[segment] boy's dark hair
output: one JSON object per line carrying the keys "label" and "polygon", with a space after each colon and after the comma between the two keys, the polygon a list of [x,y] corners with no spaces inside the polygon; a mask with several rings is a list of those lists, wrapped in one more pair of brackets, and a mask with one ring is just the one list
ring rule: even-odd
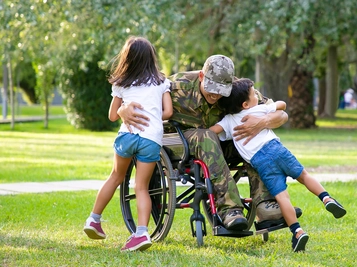
{"label": "boy's dark hair", "polygon": [[159,70],[156,51],[154,47],[146,38],[131,36],[127,40],[119,54],[114,58],[111,70],[111,74],[108,80],[111,84],[126,88],[132,85],[138,86],[150,83],[154,85],[159,85],[164,81],[165,77]]}
{"label": "boy's dark hair", "polygon": [[249,92],[251,87],[254,86],[254,82],[251,80],[247,78],[241,78],[239,79],[234,81],[232,85],[232,89],[231,93],[229,97],[224,97],[220,98],[218,103],[221,108],[223,109],[225,114],[233,114],[238,113],[243,109],[242,104],[249,99]]}

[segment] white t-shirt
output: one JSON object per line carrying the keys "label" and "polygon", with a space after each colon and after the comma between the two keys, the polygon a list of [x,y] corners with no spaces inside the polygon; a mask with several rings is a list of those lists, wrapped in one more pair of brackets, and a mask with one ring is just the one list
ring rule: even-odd
{"label": "white t-shirt", "polygon": [[[142,137],[149,139],[157,143],[162,146],[163,131],[162,112],[162,100],[164,92],[170,92],[170,82],[167,78],[165,81],[159,85],[149,85],[133,86],[126,88],[116,86],[112,86],[112,95],[117,97],[122,98],[124,104],[128,104],[131,102],[136,102],[141,104],[145,108],[142,110],[137,110],[138,112],[143,114],[150,118],[149,126],[143,126],[145,130],[141,131],[133,126],[131,127],[134,134],[138,134]],[[119,132],[129,132],[129,131],[125,124],[121,124]]]}
{"label": "white t-shirt", "polygon": [[[235,126],[243,124],[241,121],[243,117],[249,114],[255,116],[260,117],[272,112],[276,112],[276,104],[275,103],[267,105],[264,104],[258,105],[246,110],[242,110],[242,111],[236,114],[229,114],[224,117],[218,124],[224,129],[224,132],[220,133],[219,137],[221,141],[231,140],[233,135],[234,130],[233,129]],[[242,145],[246,139],[246,137],[238,141],[234,141],[235,146],[242,158],[250,164],[250,160],[254,155],[257,152],[268,142],[273,139],[279,139],[272,130],[268,129],[264,129],[252,139],[244,146]]]}
{"label": "white t-shirt", "polygon": [[353,94],[349,91],[347,91],[344,95],[344,99],[345,103],[350,103],[351,102],[353,98]]}

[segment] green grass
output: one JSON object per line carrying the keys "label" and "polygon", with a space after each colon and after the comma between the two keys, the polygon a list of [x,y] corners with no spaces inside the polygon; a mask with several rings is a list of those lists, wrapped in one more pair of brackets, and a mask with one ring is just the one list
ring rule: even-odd
{"label": "green grass", "polygon": [[[23,105],[19,106],[15,106],[15,117],[20,116],[18,117],[35,116],[44,116],[44,107],[40,105]],[[59,105],[51,105],[49,109],[49,114],[52,115],[65,115],[64,109],[63,106]],[[11,119],[11,111],[9,106],[7,116],[8,119]],[[0,107],[2,107],[1,104]]]}
{"label": "green grass", "polygon": [[[0,183],[34,181],[80,180],[93,179],[106,179],[112,165],[111,159],[113,155],[112,144],[116,134],[116,130],[109,132],[93,132],[74,128],[64,119],[51,119],[49,123],[49,129],[44,129],[42,121],[27,123],[15,123],[15,128],[12,132],[9,124],[0,124]],[[334,122],[335,128],[323,127],[327,124],[331,124],[331,120],[322,120],[317,123],[321,125],[318,129],[296,130],[277,129],[276,132],[284,143],[297,157],[304,166],[310,170],[330,171],[336,169],[340,172],[356,172],[357,152],[357,111],[346,110],[340,112]],[[340,125],[349,125],[345,129]]]}
{"label": "green grass", "polygon": [[337,220],[325,210],[319,200],[300,185],[295,183],[289,185],[292,202],[303,209],[303,216],[298,220],[311,237],[305,253],[292,253],[290,244],[291,234],[287,228],[269,233],[269,241],[263,242],[260,235],[241,238],[214,237],[208,225],[208,236],[204,237],[204,246],[199,248],[190,232],[189,220],[192,210],[176,210],[175,220],[167,238],[162,242],[155,243],[146,253],[121,254],[120,249],[129,234],[121,217],[118,194],[116,194],[103,214],[106,221],[102,224],[109,238],[103,241],[89,240],[82,231],[83,224],[91,209],[97,191],[45,193],[41,194],[26,194],[11,196],[0,196],[0,266],[12,267],[27,266],[149,266],[289,266],[356,266],[355,252],[357,248],[356,242],[357,234],[356,229],[357,205],[355,200],[357,196],[357,181],[345,183],[324,183],[325,187],[334,194],[349,212],[344,218]]}

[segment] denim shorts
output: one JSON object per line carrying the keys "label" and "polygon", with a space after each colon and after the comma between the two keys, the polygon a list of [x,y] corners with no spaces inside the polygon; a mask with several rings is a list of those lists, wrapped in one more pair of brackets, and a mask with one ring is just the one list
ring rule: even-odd
{"label": "denim shorts", "polygon": [[136,156],[137,160],[147,163],[159,161],[160,159],[160,152],[161,146],[155,142],[146,138],[144,138],[137,134],[133,134],[128,132],[119,132],[119,133],[114,142],[113,146],[116,154],[124,158],[128,158]]}
{"label": "denim shorts", "polygon": [[286,181],[287,175],[296,180],[301,174],[304,168],[298,161],[294,155],[276,139],[273,139],[262,147],[251,159],[251,164],[258,172],[262,181],[272,195],[275,196],[280,193],[284,191],[287,187]]}

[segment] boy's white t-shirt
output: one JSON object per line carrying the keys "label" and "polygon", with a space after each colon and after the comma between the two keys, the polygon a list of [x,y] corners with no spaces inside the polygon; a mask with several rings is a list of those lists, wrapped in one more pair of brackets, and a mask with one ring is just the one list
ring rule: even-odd
{"label": "boy's white t-shirt", "polygon": [[[236,114],[230,114],[226,115],[221,121],[217,123],[225,130],[218,135],[221,141],[231,140],[234,132],[233,128],[239,125],[244,124],[241,121],[243,117],[249,114],[258,117],[264,116],[265,115],[276,111],[276,104],[275,103],[267,105],[265,104],[258,105],[246,110],[242,110],[242,111]],[[242,145],[246,139],[246,137],[238,141],[234,141],[235,146],[242,158],[250,164],[250,160],[254,155],[257,152],[268,142],[273,139],[279,139],[271,129],[264,129],[252,139],[244,146]]]}
{"label": "boy's white t-shirt", "polygon": [[[112,88],[112,96],[121,97],[124,104],[128,104],[131,102],[135,102],[139,103],[143,106],[143,110],[137,109],[136,111],[145,115],[150,118],[149,126],[143,126],[145,130],[143,131],[131,126],[133,134],[138,134],[142,137],[149,139],[157,143],[162,146],[163,131],[162,112],[162,100],[164,92],[170,92],[170,81],[166,78],[164,82],[159,85],[148,85],[132,86],[125,88],[113,85]],[[129,131],[125,124],[121,124],[119,132],[129,132]]]}

